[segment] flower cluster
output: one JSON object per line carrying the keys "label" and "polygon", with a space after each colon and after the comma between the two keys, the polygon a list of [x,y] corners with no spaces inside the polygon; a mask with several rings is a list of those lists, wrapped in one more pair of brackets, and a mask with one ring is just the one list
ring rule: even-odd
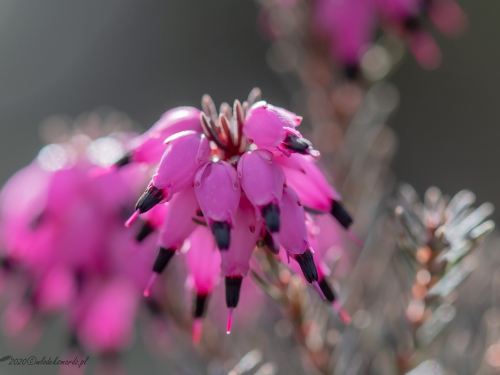
{"label": "flower cluster", "polygon": [[[385,34],[394,35],[406,42],[415,58],[422,67],[429,69],[437,68],[441,60],[441,55],[439,49],[434,40],[425,28],[426,21],[430,20],[440,32],[447,36],[454,37],[460,36],[465,30],[467,26],[467,17],[455,0],[316,0],[311,2],[310,6],[311,17],[310,22],[312,31],[317,35],[327,39],[331,57],[345,68],[347,76],[352,78],[356,75],[362,55],[374,41],[379,26]],[[304,4],[297,0],[285,2],[281,0],[275,0],[276,6],[285,9],[293,8],[302,9]]]}
{"label": "flower cluster", "polygon": [[[94,139],[78,131],[64,142],[46,145],[31,164],[18,172],[7,182],[0,194],[0,233],[3,262],[1,267],[2,297],[9,302],[1,320],[5,333],[10,336],[37,338],[41,331],[37,324],[43,319],[56,314],[63,314],[72,343],[84,349],[104,355],[117,354],[129,345],[134,336],[134,325],[140,301],[140,293],[149,276],[150,265],[154,258],[155,235],[147,237],[148,229],[144,227],[138,234],[123,228],[123,222],[144,182],[148,179],[148,171],[141,165],[131,166],[109,174],[109,167],[123,151],[130,135],[123,133],[108,134]],[[160,216],[156,224],[161,225],[164,216]]]}
{"label": "flower cluster", "polygon": [[166,202],[166,216],[159,238],[160,251],[153,267],[153,274],[144,293],[147,297],[155,279],[165,268],[174,255],[181,250],[187,251],[187,263],[196,291],[193,336],[196,341],[200,337],[201,319],[205,311],[207,299],[217,282],[220,267],[225,280],[226,304],[229,309],[228,332],[231,328],[232,311],[238,304],[243,278],[248,274],[252,252],[258,243],[265,243],[274,254],[281,253],[288,263],[292,258],[300,268],[306,280],[315,285],[321,296],[340,308],[331,289],[316,266],[320,261],[308,226],[314,227],[314,220],[311,215],[331,214],[352,235],[348,229],[353,221],[340,202],[340,196],[329,184],[314,162],[320,155],[296,129],[302,118],[286,110],[258,100],[260,93],[256,88],[243,104],[236,100],[232,109],[227,103],[222,104],[219,115],[211,98],[206,95],[202,100],[203,112],[195,108],[183,107],[170,110],[132,146],[130,151],[115,165],[120,167],[133,162],[159,163],[157,169],[145,191],[136,204],[136,211],[125,225],[129,226],[142,214],[152,212]]}

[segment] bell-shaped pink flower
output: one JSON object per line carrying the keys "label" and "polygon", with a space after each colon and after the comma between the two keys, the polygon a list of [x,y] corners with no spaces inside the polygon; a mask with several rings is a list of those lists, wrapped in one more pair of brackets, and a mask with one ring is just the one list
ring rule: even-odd
{"label": "bell-shaped pink flower", "polygon": [[165,220],[169,208],[169,204],[159,204],[143,215],[144,222],[136,236],[136,239],[139,243],[143,241],[150,235],[164,225]]}
{"label": "bell-shaped pink flower", "polygon": [[225,250],[229,248],[230,244],[230,230],[234,223],[234,219],[240,199],[241,194],[241,190],[236,171],[232,165],[224,161],[210,162],[201,168],[195,176],[195,192],[202,212],[215,237],[217,245],[220,250]]}
{"label": "bell-shaped pink flower", "polygon": [[241,186],[247,197],[252,204],[261,211],[267,227],[271,233],[278,232],[280,227],[279,214],[279,203],[281,199],[285,180],[282,168],[274,160],[273,154],[266,150],[258,150],[247,152],[240,157],[237,170],[241,181]]}
{"label": "bell-shaped pink flower", "polygon": [[175,195],[172,200],[168,203],[168,209],[164,224],[161,230],[158,243],[160,248],[159,252],[153,267],[153,273],[144,292],[144,296],[149,296],[151,288],[157,276],[163,272],[176,252],[195,229],[197,225],[193,220],[197,215],[199,208],[198,202],[193,188],[191,187]]}
{"label": "bell-shaped pink flower", "polygon": [[166,149],[160,162],[157,172],[152,179],[154,187],[164,190],[168,201],[172,195],[192,185],[194,176],[201,165],[206,162],[210,152],[210,148],[209,143],[205,136],[188,130],[187,132],[179,133],[167,139],[165,143]]}
{"label": "bell-shaped pink flower", "polygon": [[280,206],[281,216],[281,222],[279,235],[280,243],[287,252],[293,254],[302,254],[309,249],[309,245],[306,226],[305,223],[305,213],[301,202],[294,190],[289,187],[284,187],[283,194]]}
{"label": "bell-shaped pink flower", "polygon": [[299,198],[295,192],[289,186],[284,189],[281,205],[281,210],[282,216],[280,234],[280,244],[285,250],[288,256],[292,255],[299,264],[305,277],[308,282],[317,284],[318,278],[318,273],[316,268],[308,239],[308,235],[305,222],[305,213]]}
{"label": "bell-shaped pink flower", "polygon": [[223,276],[225,277],[226,295],[226,305],[230,309],[228,323],[227,332],[230,333],[232,320],[232,311],[238,305],[242,281],[249,271],[249,264],[252,253],[260,236],[263,224],[262,220],[256,217],[254,208],[246,196],[242,195],[237,213],[235,217],[234,228],[232,231],[232,240],[229,249],[221,254],[222,260],[221,267]]}
{"label": "bell-shaped pink flower", "polygon": [[189,238],[189,246],[187,247],[186,258],[189,272],[192,277],[197,294],[202,294],[206,295],[211,293],[218,279],[221,265],[221,255],[217,248],[213,237],[209,230],[204,226],[198,225]]}
{"label": "bell-shaped pink flower", "polygon": [[169,137],[177,133],[191,130],[200,133],[202,132],[200,121],[200,117],[201,111],[193,107],[179,107],[168,111],[146,132],[132,142],[132,146],[130,152],[121,159],[117,164],[121,166],[133,162],[137,162],[155,164],[159,162],[165,150],[164,141]]}
{"label": "bell-shaped pink flower", "polygon": [[285,112],[263,101],[254,104],[249,110],[243,126],[243,132],[249,143],[253,143],[260,148],[272,151],[279,150],[287,155],[293,152],[318,156],[320,154],[315,150],[313,150],[311,143],[307,140],[295,129],[298,117],[293,118],[289,111]]}
{"label": "bell-shaped pink flower", "polygon": [[176,134],[165,141],[167,147],[156,172],[149,186],[136,204],[136,211],[132,217],[127,221],[126,226],[131,225],[140,214],[148,211],[153,207],[164,200],[169,201],[174,194],[187,188],[193,184],[193,179],[198,169],[206,162],[210,152],[210,146],[206,137],[202,134],[197,133],[193,131],[187,131]]}
{"label": "bell-shaped pink flower", "polygon": [[332,205],[332,201],[341,199],[340,195],[327,181],[325,177],[313,161],[311,157],[301,155],[293,154],[287,157],[275,154],[275,161],[282,166],[286,178],[286,182],[299,196],[303,205],[322,211],[329,212]]}
{"label": "bell-shaped pink flower", "polygon": [[218,280],[219,276],[221,261],[221,257],[220,253],[217,249],[213,236],[207,228],[203,226],[199,226],[192,234],[189,239],[189,248],[186,254],[187,264],[190,276],[193,282],[196,293],[195,305],[193,309],[194,321],[193,325],[192,338],[193,342],[198,343],[201,337],[201,320],[206,311],[208,296],[212,291]]}
{"label": "bell-shaped pink flower", "polygon": [[363,244],[350,229],[353,220],[342,204],[340,195],[328,182],[318,167],[314,164],[314,160],[310,156],[306,156],[294,154],[286,157],[275,152],[275,159],[283,168],[287,185],[291,187],[298,195],[303,205],[314,210],[324,212],[328,212],[346,229],[348,234],[358,247],[362,248]]}

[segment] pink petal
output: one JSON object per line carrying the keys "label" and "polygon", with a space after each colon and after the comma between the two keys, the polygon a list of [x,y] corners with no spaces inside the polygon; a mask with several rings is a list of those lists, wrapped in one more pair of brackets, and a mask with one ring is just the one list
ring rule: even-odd
{"label": "pink petal", "polygon": [[289,120],[288,116],[284,115],[278,111],[272,106],[262,101],[254,104],[250,109],[244,123],[243,130],[245,136],[250,143],[254,143],[260,148],[273,150],[285,140],[287,133],[286,127],[294,127],[294,124]]}
{"label": "pink petal", "polygon": [[[170,197],[174,194],[192,185],[195,174],[200,167],[207,159],[210,151],[207,145],[208,141],[205,136],[192,132],[184,132],[183,134],[170,141],[166,144],[166,148],[156,173],[153,177],[153,184],[156,188],[166,190],[166,197]],[[204,151],[200,154],[200,149]]]}
{"label": "pink petal", "polygon": [[309,247],[307,232],[305,222],[305,216],[303,208],[297,195],[290,187],[285,187],[283,193],[283,195],[280,207],[281,213],[280,242],[285,250],[293,254],[303,254]]}
{"label": "pink petal", "polygon": [[231,223],[236,213],[241,194],[241,189],[237,179],[236,171],[229,163],[222,161],[209,163],[205,168],[200,170],[195,179],[195,192],[202,212],[209,223],[216,222],[227,222]]}
{"label": "pink petal", "polygon": [[199,208],[198,202],[193,188],[188,188],[174,196],[168,205],[168,212],[162,229],[160,235],[159,246],[168,249],[177,249],[181,247],[186,238],[190,236],[197,226],[193,219],[197,217],[197,212]]}
{"label": "pink petal", "polygon": [[247,152],[242,155],[238,163],[238,174],[241,180],[241,187],[250,201],[253,205],[260,208],[270,203],[277,203],[281,200],[284,182],[284,175],[282,169],[274,160],[272,153],[265,150],[256,150],[252,152]]}
{"label": "pink petal", "polygon": [[143,162],[153,164],[159,162],[165,150],[164,140],[172,135],[182,131],[191,130],[201,133],[202,131],[200,120],[201,111],[192,107],[179,107],[168,111],[153,125],[151,129],[138,138],[134,143],[131,151],[133,160],[137,162]]}
{"label": "pink petal", "polygon": [[212,234],[205,226],[198,226],[189,238],[189,248],[186,254],[186,258],[189,272],[193,278],[194,284],[197,294],[209,294],[217,282],[220,270],[221,258],[220,251],[218,251]]}

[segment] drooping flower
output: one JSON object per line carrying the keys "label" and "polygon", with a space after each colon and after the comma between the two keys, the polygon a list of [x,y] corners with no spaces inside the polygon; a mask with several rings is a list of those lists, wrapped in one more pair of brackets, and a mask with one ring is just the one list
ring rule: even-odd
{"label": "drooping flower", "polygon": [[[233,310],[238,304],[242,280],[248,273],[251,255],[258,241],[262,240],[277,253],[280,248],[299,265],[307,281],[316,285],[318,291],[322,294],[312,248],[309,242],[306,225],[306,215],[301,198],[311,206],[306,208],[318,214],[332,214],[347,230],[353,221],[339,203],[340,197],[328,183],[314,162],[320,155],[296,129],[302,118],[289,111],[258,100],[254,90],[247,101],[242,104],[236,100],[232,112],[228,104],[223,103],[220,114],[215,113],[215,106],[208,96],[204,95],[199,123],[202,131],[181,129],[165,140],[165,150],[155,174],[136,206],[136,211],[125,225],[130,226],[139,215],[146,213],[158,204],[169,201],[166,217],[159,241],[160,250],[153,268],[153,274],[144,294],[148,296],[154,279],[163,271],[178,249],[182,248],[188,251],[188,265],[197,293],[193,337],[199,340],[200,320],[206,307],[207,296],[215,283],[214,264],[220,263],[226,286],[226,302],[229,309],[228,333],[230,331]],[[293,176],[295,172],[301,175],[304,186]],[[215,245],[221,254],[212,251]],[[170,129],[169,123],[163,123],[164,127]]]}
{"label": "drooping flower", "polygon": [[[426,27],[427,20],[431,21],[441,33],[447,36],[456,37],[462,35],[467,27],[467,16],[455,0],[331,0],[297,1],[285,5],[279,0],[266,3],[262,18],[270,24],[263,24],[266,30],[272,30],[271,34],[274,39],[293,35],[302,36],[304,28],[310,28],[314,35],[325,41],[326,47],[329,51],[329,56],[345,73],[348,78],[352,79],[357,77],[363,56],[376,41],[378,28],[385,34],[394,35],[406,43],[419,64],[426,69],[435,69],[441,63],[441,53],[439,48]],[[300,25],[294,33],[290,32],[290,24],[279,20],[289,18],[291,14],[308,22]],[[312,44],[308,38],[309,45],[305,45],[305,50],[322,45],[316,39]],[[317,48],[314,52],[322,54],[322,48]],[[303,12],[309,7],[309,13]],[[277,12],[282,14],[277,16]]]}

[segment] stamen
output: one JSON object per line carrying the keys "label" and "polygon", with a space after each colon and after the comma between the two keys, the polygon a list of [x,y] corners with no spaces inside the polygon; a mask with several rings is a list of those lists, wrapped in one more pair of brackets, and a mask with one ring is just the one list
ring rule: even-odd
{"label": "stamen", "polygon": [[132,154],[129,152],[126,153],[126,154],[121,157],[118,161],[114,163],[114,166],[118,169],[122,167],[131,163]]}
{"label": "stamen", "polygon": [[303,155],[314,154],[313,156],[316,156],[315,150],[314,150],[310,141],[304,138],[299,137],[294,134],[288,134],[285,140],[283,141],[283,145],[288,149]]}
{"label": "stamen", "polygon": [[172,248],[167,249],[162,247],[161,246],[157,257],[153,266],[153,271],[158,274],[160,274],[163,272],[170,261],[175,254],[176,253],[176,249]]}
{"label": "stamen", "polygon": [[226,333],[229,334],[231,333],[232,324],[233,312],[234,308],[230,307],[232,308],[229,308],[229,312],[227,324],[227,328]]}
{"label": "stamen", "polygon": [[240,276],[225,276],[226,299],[226,304],[228,308],[233,308],[237,307],[239,300],[242,282],[243,278]]}
{"label": "stamen", "polygon": [[334,200],[331,207],[330,212],[333,217],[346,229],[347,229],[352,225],[353,221],[353,220],[349,214],[340,202],[336,200]]}
{"label": "stamen", "polygon": [[137,209],[132,215],[125,223],[125,227],[130,227],[137,219],[141,213],[139,209]]}
{"label": "stamen", "polygon": [[151,290],[152,287],[159,273],[153,272],[143,293],[144,297],[149,297]]}
{"label": "stamen", "polygon": [[350,229],[346,231],[346,233],[351,240],[355,243],[357,247],[361,249],[364,247],[364,244]]}
{"label": "stamen", "polygon": [[140,243],[141,242],[145,240],[150,234],[154,232],[155,228],[148,222],[147,222],[145,223],[144,223],[136,237],[136,241]]}
{"label": "stamen", "polygon": [[166,196],[164,191],[155,187],[152,185],[150,185],[139,199],[137,203],[135,209],[141,213],[145,213],[164,200]]}
{"label": "stamen", "polygon": [[314,281],[318,281],[318,274],[311,251],[307,250],[302,254],[297,254],[293,256],[299,264],[306,280],[310,283]]}
{"label": "stamen", "polygon": [[312,282],[318,292],[323,300],[326,300],[326,298],[322,290],[322,289],[318,283],[319,282],[315,280]]}
{"label": "stamen", "polygon": [[229,223],[225,222],[214,222],[212,225],[212,231],[214,235],[218,249],[222,251],[228,249],[230,245],[230,228]]}
{"label": "stamen", "polygon": [[338,301],[333,301],[332,305],[334,309],[338,312],[339,316],[344,323],[345,324],[347,325],[351,323],[351,319],[352,320],[350,316],[342,307]]}
{"label": "stamen", "polygon": [[334,292],[329,284],[325,278],[321,278],[321,280],[319,280],[318,285],[321,289],[324,296],[325,296],[326,300],[330,302],[334,302],[336,299]]}
{"label": "stamen", "polygon": [[192,341],[194,344],[198,344],[200,342],[201,338],[203,325],[202,324],[202,320],[200,319],[194,319],[192,329]]}
{"label": "stamen", "polygon": [[278,232],[279,232],[280,226],[280,210],[279,208],[276,204],[272,203],[262,208],[262,215],[264,219],[266,226],[271,233]]}

